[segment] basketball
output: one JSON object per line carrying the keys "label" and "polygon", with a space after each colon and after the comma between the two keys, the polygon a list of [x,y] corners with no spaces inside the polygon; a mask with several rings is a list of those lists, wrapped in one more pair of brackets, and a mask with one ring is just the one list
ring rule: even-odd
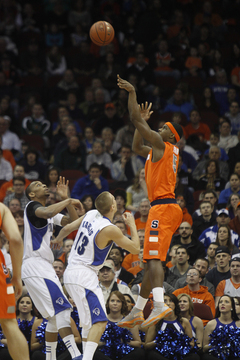
{"label": "basketball", "polygon": [[114,29],[111,24],[105,21],[100,21],[96,22],[91,26],[89,34],[92,41],[94,43],[99,46],[104,46],[108,44],[113,40],[115,33]]}

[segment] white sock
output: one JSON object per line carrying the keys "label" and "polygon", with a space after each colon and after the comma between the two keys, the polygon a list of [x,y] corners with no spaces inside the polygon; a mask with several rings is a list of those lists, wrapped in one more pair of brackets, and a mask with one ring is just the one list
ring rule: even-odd
{"label": "white sock", "polygon": [[153,300],[157,302],[162,302],[162,303],[164,302],[164,298],[163,287],[156,287],[152,289],[153,296]]}
{"label": "white sock", "polygon": [[96,350],[98,346],[98,344],[94,342],[91,341],[87,341],[83,356],[83,360],[92,360],[93,357]]}
{"label": "white sock", "polygon": [[62,339],[72,358],[72,359],[76,357],[81,355],[81,354],[75,342],[74,336],[75,335],[71,334],[67,336],[66,336],[63,338]]}
{"label": "white sock", "polygon": [[139,295],[137,299],[135,307],[138,309],[143,310],[148,300],[149,299],[144,298]]}
{"label": "white sock", "polygon": [[82,351],[84,354],[86,346],[87,342],[88,341],[82,341]]}
{"label": "white sock", "polygon": [[56,354],[57,342],[47,342],[46,340],[45,344],[46,348],[46,360],[56,360]]}

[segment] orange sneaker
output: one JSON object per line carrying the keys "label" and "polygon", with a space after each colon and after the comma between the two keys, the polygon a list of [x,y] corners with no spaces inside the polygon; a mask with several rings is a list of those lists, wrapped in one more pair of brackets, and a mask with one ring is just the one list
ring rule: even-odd
{"label": "orange sneaker", "polygon": [[154,307],[148,318],[142,323],[141,328],[143,330],[145,330],[151,326],[155,325],[157,322],[164,318],[168,317],[172,313],[172,309],[168,307],[165,303],[161,303],[161,305],[156,305],[156,302],[154,302]]}
{"label": "orange sneaker", "polygon": [[141,325],[144,321],[143,311],[138,309],[134,307],[130,313],[127,316],[117,323],[117,326],[124,328],[132,328],[136,326],[137,325]]}

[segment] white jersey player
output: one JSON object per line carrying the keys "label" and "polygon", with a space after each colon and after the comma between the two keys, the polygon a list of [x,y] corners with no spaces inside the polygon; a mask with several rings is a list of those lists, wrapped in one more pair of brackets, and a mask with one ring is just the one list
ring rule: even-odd
{"label": "white jersey player", "polygon": [[140,245],[134,218],[130,213],[122,214],[126,223],[130,227],[132,239],[131,240],[122,234],[121,230],[112,223],[113,217],[117,209],[114,196],[108,192],[103,192],[97,198],[95,202],[95,206],[97,210],[91,210],[84,216],[63,228],[57,237],[52,243],[57,243],[62,241],[68,234],[77,229],[78,231],[69,258],[69,263],[64,274],[64,283],[68,292],[73,299],[77,307],[80,318],[82,329],[83,351],[83,360],[92,360],[93,356],[101,337],[107,323],[107,318],[103,295],[99,286],[97,274],[108,254],[112,246],[113,242],[125,249],[134,254],[138,254],[140,250]]}
{"label": "white jersey player", "polygon": [[[68,183],[65,185],[65,179],[60,177],[58,184],[58,193],[64,200],[56,204],[45,207],[46,200],[49,195],[49,191],[47,187],[39,181],[35,181],[30,184],[26,190],[26,194],[30,200],[25,209],[24,214],[24,253],[22,269],[22,278],[29,293],[36,307],[43,317],[48,319],[45,336],[46,346],[46,360],[56,360],[57,337],[59,332],[73,360],[80,360],[82,356],[77,347],[71,330],[70,319],[71,306],[63,292],[63,289],[52,265],[54,259],[50,244],[53,234],[53,229],[54,225],[58,225],[63,226],[78,218],[74,206],[81,207],[79,200],[69,199],[67,195],[68,187]],[[70,216],[64,216],[58,213],[66,207]]]}

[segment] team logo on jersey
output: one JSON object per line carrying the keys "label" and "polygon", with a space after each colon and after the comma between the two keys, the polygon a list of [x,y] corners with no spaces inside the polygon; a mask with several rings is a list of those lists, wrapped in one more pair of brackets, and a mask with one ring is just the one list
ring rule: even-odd
{"label": "team logo on jersey", "polygon": [[100,314],[100,309],[99,308],[95,308],[93,311],[93,313],[97,316],[101,315]]}
{"label": "team logo on jersey", "polygon": [[8,272],[8,271],[7,267],[2,263],[3,273],[6,275],[10,274]]}
{"label": "team logo on jersey", "polygon": [[153,220],[151,224],[151,228],[155,228],[154,229],[158,228],[159,221],[157,220]]}
{"label": "team logo on jersey", "polygon": [[64,299],[61,297],[59,297],[56,301],[57,304],[62,305],[64,304]]}

